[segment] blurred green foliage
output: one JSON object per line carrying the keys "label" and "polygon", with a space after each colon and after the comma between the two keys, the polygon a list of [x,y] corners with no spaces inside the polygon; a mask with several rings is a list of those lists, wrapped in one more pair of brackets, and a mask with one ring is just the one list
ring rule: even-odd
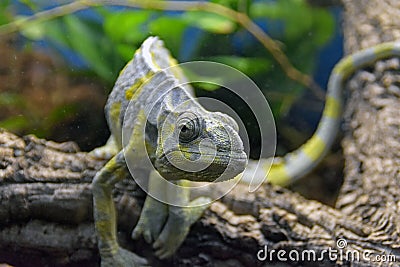
{"label": "blurred green foliage", "polygon": [[[52,47],[69,49],[79,55],[87,65],[89,73],[100,78],[111,88],[120,70],[131,58],[134,52],[148,35],[160,36],[175,57],[179,60],[182,54],[185,60],[211,60],[230,65],[249,75],[265,93],[277,118],[285,114],[304,91],[303,86],[290,80],[282,71],[266,49],[246,31],[234,22],[222,16],[203,12],[166,12],[136,9],[99,6],[90,11],[71,14],[49,21],[31,24],[20,33],[30,41],[44,40]],[[333,34],[335,25],[333,16],[326,10],[309,6],[305,0],[236,1],[232,0],[212,0],[212,1],[244,13],[263,27],[273,39],[277,40],[292,63],[304,73],[312,74],[318,49],[329,41]],[[4,24],[12,19],[12,1],[0,1],[0,23]],[[34,13],[44,9],[42,1],[24,0],[23,3]],[[0,122],[0,126],[6,125],[9,120]],[[15,120],[14,127],[18,127],[19,121]],[[189,42],[193,35],[196,42]],[[204,89],[216,89],[212,86]]]}

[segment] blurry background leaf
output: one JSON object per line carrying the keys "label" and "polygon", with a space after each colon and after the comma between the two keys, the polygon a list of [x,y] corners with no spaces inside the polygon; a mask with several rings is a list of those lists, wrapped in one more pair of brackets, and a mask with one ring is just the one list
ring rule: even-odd
{"label": "blurry background leaf", "polygon": [[73,15],[64,16],[64,20],[66,28],[66,33],[67,37],[72,36],[72,38],[68,38],[69,43],[72,49],[77,52],[85,59],[98,75],[107,79],[111,79],[113,71],[109,68],[111,67],[105,57],[107,55],[101,52],[105,51],[103,49],[107,43],[103,36],[99,35],[96,31],[93,31],[89,25],[82,20]]}
{"label": "blurry background leaf", "polygon": [[110,12],[104,16],[104,30],[106,35],[110,37],[113,41],[118,42],[139,42],[147,36],[144,32],[139,30],[144,23],[148,21],[152,12],[148,11],[125,11],[121,12],[117,12],[113,13]]}
{"label": "blurry background leaf", "polygon": [[318,12],[315,12],[311,15],[313,15],[313,20],[312,31],[311,31],[313,42],[318,45],[323,45],[325,44],[331,39],[335,29],[335,22],[333,17],[329,14],[327,10],[319,10]]}
{"label": "blurry background leaf", "polygon": [[234,22],[224,17],[219,15],[206,12],[196,11],[188,12],[183,15],[182,19],[188,23],[201,29],[212,33],[223,34],[228,34],[234,31],[236,27]]}
{"label": "blurry background leaf", "polygon": [[144,30],[141,29],[151,16],[152,12],[143,10],[145,11],[126,11],[113,13],[111,12],[103,13],[104,17],[104,32],[112,41],[115,45],[119,55],[123,58],[124,61],[128,61],[132,58],[134,51],[138,48],[134,44],[138,44],[145,39],[147,35]]}
{"label": "blurry background leaf", "polygon": [[15,115],[17,116],[13,116],[6,118],[8,119],[0,120],[0,128],[4,128],[9,130],[12,131],[19,131],[19,130],[24,128],[29,125],[29,123],[28,118],[22,115]]}
{"label": "blurry background leaf", "polygon": [[171,52],[175,55],[179,55],[179,51],[181,47],[182,43],[183,33],[187,27],[187,23],[178,17],[169,17],[165,16],[152,20],[149,24],[148,29],[150,35],[158,36],[164,40],[168,40],[168,47]]}
{"label": "blurry background leaf", "polygon": [[30,9],[35,10],[39,7],[37,5],[34,1],[28,0],[18,0],[22,3],[29,7]]}
{"label": "blurry background leaf", "polygon": [[195,88],[197,88],[207,91],[212,91],[216,90],[220,88],[220,84],[219,86],[218,83],[212,83],[212,81],[208,81],[210,82],[205,83],[207,82],[197,82],[193,84],[197,87]]}
{"label": "blurry background leaf", "polygon": [[209,57],[208,60],[222,63],[232,67],[246,74],[251,77],[258,74],[266,73],[271,69],[272,63],[269,59],[263,58],[251,58],[235,56],[215,56],[213,57]]}
{"label": "blurry background leaf", "polygon": [[[21,30],[21,34],[22,34],[26,37],[33,40],[39,40],[44,38],[46,34],[46,27],[45,23],[41,22],[33,22]],[[20,16],[16,18],[22,20],[23,20],[27,18],[27,16]]]}

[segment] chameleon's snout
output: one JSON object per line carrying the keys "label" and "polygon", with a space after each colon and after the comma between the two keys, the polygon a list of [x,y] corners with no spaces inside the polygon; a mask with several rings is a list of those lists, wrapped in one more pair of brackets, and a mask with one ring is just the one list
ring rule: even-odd
{"label": "chameleon's snout", "polygon": [[235,152],[230,158],[230,162],[226,167],[225,171],[220,175],[221,176],[214,181],[216,182],[220,182],[229,180],[235,177],[244,171],[247,165],[248,161],[247,155],[244,151],[240,152],[241,153]]}
{"label": "chameleon's snout", "polygon": [[[243,172],[247,165],[248,160],[245,152],[231,152],[230,155],[223,154],[211,155],[203,155],[198,157],[202,160],[193,161],[182,159],[179,151],[172,151],[165,155],[155,161],[155,166],[159,173],[167,180],[177,180],[184,179],[199,182],[220,182],[232,179],[239,174]],[[196,153],[192,153],[193,156]]]}

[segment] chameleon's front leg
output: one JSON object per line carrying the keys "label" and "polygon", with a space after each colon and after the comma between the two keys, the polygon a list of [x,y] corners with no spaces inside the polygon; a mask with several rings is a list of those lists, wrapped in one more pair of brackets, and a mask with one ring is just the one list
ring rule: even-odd
{"label": "chameleon's front leg", "polygon": [[141,213],[140,218],[135,228],[132,233],[132,238],[137,239],[142,235],[147,243],[152,243],[156,240],[160,233],[167,219],[168,215],[168,205],[157,200],[152,197],[153,193],[157,191],[159,198],[165,198],[165,192],[162,188],[160,182],[159,174],[154,170],[150,172],[148,183],[148,194],[144,203]]}
{"label": "chameleon's front leg", "polygon": [[124,161],[124,156],[122,152],[119,152],[97,173],[92,183],[92,187],[94,206],[94,216],[96,232],[98,240],[98,245],[101,258],[101,266],[105,267],[112,266],[144,266],[147,261],[135,254],[122,248],[118,244],[116,234],[116,213],[112,195],[112,190],[115,184],[125,178],[127,175],[126,165]]}
{"label": "chameleon's front leg", "polygon": [[[132,238],[137,239],[141,234],[148,243],[153,243],[156,256],[163,260],[173,255],[183,242],[187,235],[192,224],[197,221],[208,206],[210,200],[205,197],[201,197],[189,202],[189,190],[183,189],[166,190],[164,185],[160,182],[162,178],[154,170],[150,175],[149,180],[148,195],[145,202],[139,221],[132,234]],[[161,202],[151,197],[155,191],[161,199],[174,198],[174,203],[179,203],[188,207],[171,206]],[[180,185],[185,184],[181,180]]]}
{"label": "chameleon's front leg", "polygon": [[164,227],[157,240],[154,242],[153,247],[156,251],[155,254],[162,259],[172,256],[184,241],[190,229],[191,225],[195,223],[200,218],[211,202],[209,198],[205,197],[199,197],[190,202],[188,200],[189,190],[185,189],[181,189],[180,192],[167,192],[167,194],[172,193],[172,196],[182,197],[181,200],[186,201],[188,207],[168,206],[168,218]]}

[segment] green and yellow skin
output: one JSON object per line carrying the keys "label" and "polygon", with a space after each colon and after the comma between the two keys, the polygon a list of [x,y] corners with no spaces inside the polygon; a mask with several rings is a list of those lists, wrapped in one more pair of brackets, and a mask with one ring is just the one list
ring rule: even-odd
{"label": "green and yellow skin", "polygon": [[[289,185],[311,171],[316,166],[329,150],[334,140],[340,124],[343,102],[342,98],[343,86],[344,81],[356,71],[379,60],[393,56],[400,56],[400,42],[389,42],[377,45],[355,53],[344,58],[336,64],[329,78],[325,105],[321,119],[315,132],[309,140],[296,150],[282,157],[273,158],[271,166],[271,159],[250,160],[241,181],[247,183],[252,183],[259,184],[264,180],[273,184],[284,185]],[[261,163],[261,168],[257,167]]]}
{"label": "green and yellow skin", "polygon": [[[112,190],[115,184],[130,175],[148,177],[148,194],[139,221],[132,234],[134,240],[142,236],[148,243],[152,243],[156,255],[162,259],[171,256],[179,247],[185,238],[191,225],[199,218],[209,202],[207,198],[202,197],[189,201],[189,191],[165,189],[160,182],[160,175],[165,179],[181,185],[187,181],[210,182],[231,179],[243,171],[247,163],[247,157],[243,149],[243,145],[238,133],[238,126],[232,118],[224,114],[205,110],[192,96],[192,90],[189,85],[181,85],[186,80],[177,68],[171,69],[167,68],[177,63],[157,37],[149,37],[136,52],[133,58],[122,70],[108,99],[105,109],[106,116],[111,133],[111,137],[105,146],[92,151],[93,156],[110,159],[96,175],[92,183],[95,224],[102,266],[142,266],[146,264],[143,259],[119,246],[116,237],[116,214],[112,196]],[[166,199],[172,198],[181,206],[170,206],[151,197],[153,192],[164,194]],[[196,171],[189,171],[184,168],[179,168],[178,164],[189,165],[194,162],[207,167]],[[144,168],[146,159],[150,161],[155,170]],[[135,173],[130,173],[127,165],[133,165]],[[210,146],[205,140],[214,144]]]}
{"label": "green and yellow skin", "polygon": [[[228,165],[228,159],[234,162],[236,167],[228,171],[227,180],[243,171],[246,161],[242,143],[237,133],[238,129],[236,122],[225,114],[207,112],[193,99],[191,90],[188,86],[180,87],[167,93],[160,89],[169,87],[156,85],[165,82],[173,83],[186,80],[181,73],[161,72],[158,82],[152,85],[142,86],[149,77],[170,66],[176,64],[158,38],[150,37],[135,54],[134,58],[122,71],[110,96],[105,110],[112,135],[106,145],[92,152],[95,156],[112,158],[97,174],[93,182],[94,214],[100,252],[103,266],[140,266],[145,264],[144,260],[134,254],[119,247],[116,237],[115,209],[112,199],[112,189],[116,183],[129,175],[128,169],[123,151],[131,151],[140,166],[142,155],[149,156],[157,171],[139,170],[148,175],[149,179],[148,191],[160,190],[158,175],[170,180],[176,180],[181,184],[183,180],[202,181],[214,181]],[[258,182],[253,179],[284,185],[289,184],[311,171],[330,149],[339,127],[342,110],[342,83],[357,70],[378,60],[392,56],[400,56],[400,43],[384,43],[356,53],[345,58],[336,65],[329,80],[325,106],[321,120],[315,133],[306,143],[296,150],[280,158],[270,159],[250,160],[242,178],[243,183]],[[185,238],[191,224],[199,218],[206,206],[193,208],[182,208],[167,205],[147,196],[140,219],[132,235],[135,239],[142,235],[147,242],[152,243],[159,258],[165,258],[173,254]],[[181,153],[189,160],[196,159],[200,156],[199,142],[204,139],[210,139],[218,145],[216,158],[211,167],[196,173],[183,171],[170,164],[166,156],[166,149],[174,158],[174,153]],[[183,125],[192,130],[183,134],[183,142],[170,142],[170,136],[179,135],[175,129],[182,129]],[[187,192],[167,192],[166,195],[177,196],[182,203],[189,202]],[[129,126],[129,141],[124,145],[122,138],[124,122]],[[145,110],[150,102],[159,103],[154,110]],[[147,151],[138,150],[139,142],[145,142]],[[206,202],[204,198],[194,199],[194,205]],[[204,119],[200,123],[193,119],[193,114]],[[140,131],[145,123],[150,125],[144,133]],[[133,109],[128,109],[128,102],[134,102]],[[166,123],[163,135],[159,126]],[[175,108],[185,102],[184,109]],[[256,168],[260,163],[263,168]],[[164,101],[158,102],[160,96]]]}

